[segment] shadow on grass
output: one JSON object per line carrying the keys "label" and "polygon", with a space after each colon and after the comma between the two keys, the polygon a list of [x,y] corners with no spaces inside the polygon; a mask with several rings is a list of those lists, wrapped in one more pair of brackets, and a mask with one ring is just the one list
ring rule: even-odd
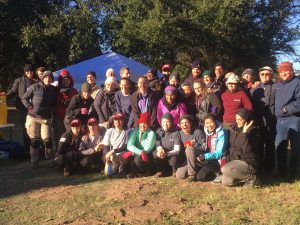
{"label": "shadow on grass", "polygon": [[39,189],[46,188],[61,186],[75,185],[79,185],[91,182],[100,181],[108,178],[99,173],[79,174],[75,174],[68,177],[63,177],[63,172],[58,170],[54,168],[49,168],[46,161],[42,161],[39,168],[35,169],[31,169],[29,161],[7,161],[0,160],[0,199],[20,194]]}

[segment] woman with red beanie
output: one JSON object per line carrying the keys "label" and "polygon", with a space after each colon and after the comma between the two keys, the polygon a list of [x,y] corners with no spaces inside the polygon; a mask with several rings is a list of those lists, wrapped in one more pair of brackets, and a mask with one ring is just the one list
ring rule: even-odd
{"label": "woman with red beanie", "polygon": [[122,164],[125,168],[130,171],[127,177],[131,178],[140,173],[148,175],[152,172],[152,154],[149,154],[153,151],[155,144],[156,140],[156,136],[155,132],[150,129],[149,126],[150,120],[150,116],[148,112],[146,112],[141,114],[138,123],[139,127],[133,129],[130,135],[128,140],[127,147],[128,151],[122,154],[120,159]]}

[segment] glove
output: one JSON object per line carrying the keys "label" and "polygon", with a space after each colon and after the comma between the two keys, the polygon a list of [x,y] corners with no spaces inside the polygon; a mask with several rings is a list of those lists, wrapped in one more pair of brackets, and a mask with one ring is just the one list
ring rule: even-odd
{"label": "glove", "polygon": [[203,154],[202,154],[198,156],[197,159],[200,163],[201,162],[205,161],[205,158]]}
{"label": "glove", "polygon": [[129,151],[126,152],[121,155],[122,158],[127,159],[133,155],[133,153]]}
{"label": "glove", "polygon": [[146,162],[147,164],[149,160],[147,155],[144,151],[141,153],[141,157],[142,161]]}
{"label": "glove", "polygon": [[33,110],[33,106],[29,106],[28,108],[28,112],[32,112]]}
{"label": "glove", "polygon": [[184,148],[188,147],[193,145],[191,140],[188,140],[184,142]]}
{"label": "glove", "polygon": [[80,111],[80,113],[84,115],[88,114],[88,109],[86,108],[81,108]]}

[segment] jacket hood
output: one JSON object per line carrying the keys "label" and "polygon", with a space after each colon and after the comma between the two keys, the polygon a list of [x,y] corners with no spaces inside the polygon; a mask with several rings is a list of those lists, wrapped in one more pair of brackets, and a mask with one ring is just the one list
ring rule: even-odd
{"label": "jacket hood", "polygon": [[222,128],[220,123],[218,122],[217,121],[216,128],[215,132],[211,133],[208,133],[207,127],[206,129],[204,126],[204,131],[207,136],[209,136],[215,133],[218,133]]}
{"label": "jacket hood", "polygon": [[71,82],[69,88],[73,87],[71,88],[73,88],[74,84],[74,81],[71,75],[69,74],[65,74],[63,75],[59,75],[58,80],[58,87],[63,87],[63,86],[62,82],[63,78],[69,78]]}

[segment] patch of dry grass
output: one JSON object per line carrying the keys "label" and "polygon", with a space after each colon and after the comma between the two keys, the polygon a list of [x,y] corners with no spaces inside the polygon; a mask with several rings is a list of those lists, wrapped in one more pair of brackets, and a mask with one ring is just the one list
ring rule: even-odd
{"label": "patch of dry grass", "polygon": [[300,224],[300,182],[291,183],[275,183],[270,180],[270,185],[259,188],[246,188],[242,187],[230,188],[208,183],[190,183],[172,178],[157,179],[153,177],[130,179],[106,179],[101,174],[77,175],[65,178],[58,172],[45,166],[36,170],[31,170],[26,162],[5,166],[0,169],[0,218],[1,224],[136,224]]}

